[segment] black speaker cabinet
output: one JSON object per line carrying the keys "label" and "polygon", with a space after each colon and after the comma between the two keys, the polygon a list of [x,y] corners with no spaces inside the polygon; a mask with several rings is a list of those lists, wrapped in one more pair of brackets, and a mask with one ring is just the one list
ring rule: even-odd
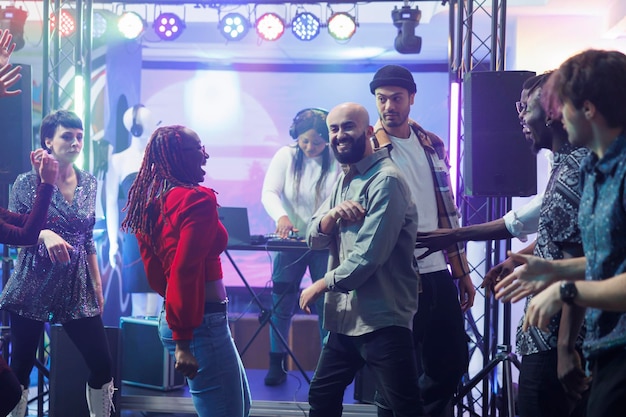
{"label": "black speaker cabinet", "polygon": [[23,90],[21,94],[0,99],[0,141],[3,149],[0,153],[0,184],[11,184],[19,174],[31,170],[29,155],[32,148],[33,137],[32,118],[31,67],[27,65],[22,65],[21,73],[22,77],[18,83],[9,89],[10,91],[19,89]]}
{"label": "black speaker cabinet", "polygon": [[122,337],[122,379],[125,384],[164,391],[168,391],[180,388],[185,385],[185,377],[174,369],[175,363],[173,358],[163,346],[158,335],[158,321],[156,317],[121,317],[120,322]]}
{"label": "black speaker cabinet", "polygon": [[467,72],[464,81],[464,111],[465,129],[464,168],[465,194],[469,196],[498,197],[529,196],[537,193],[537,164],[536,155],[530,150],[530,145],[524,138],[515,105],[519,101],[524,81],[536,73],[528,71],[502,71],[488,72]]}
{"label": "black speaker cabinet", "polygon": [[[86,400],[86,385],[89,371],[79,351],[72,342],[62,326],[55,325],[51,327],[50,342],[50,364],[49,417],[88,416],[89,412]],[[119,329],[114,327],[104,327],[113,361],[113,373],[116,388],[121,388],[119,358]],[[113,399],[115,410],[111,415],[115,417],[120,417],[119,397],[121,391],[116,390]]]}

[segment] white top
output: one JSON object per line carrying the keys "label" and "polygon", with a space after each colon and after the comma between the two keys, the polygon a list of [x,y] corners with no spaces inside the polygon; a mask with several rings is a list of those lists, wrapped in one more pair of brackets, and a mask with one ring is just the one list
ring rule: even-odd
{"label": "white top", "polygon": [[537,232],[541,207],[543,199],[544,193],[540,193],[523,206],[515,210],[512,210],[506,213],[503,217],[506,227],[512,236],[516,237],[523,242],[527,241],[527,235],[532,234]]}
{"label": "white top", "polygon": [[[413,200],[417,208],[418,218],[418,232],[428,232],[437,229],[439,224],[434,182],[431,169],[424,150],[419,141],[414,131],[410,129],[411,135],[407,140],[389,135],[393,147],[391,154],[391,158],[398,166],[405,177],[410,188]],[[443,252],[439,251],[421,260],[418,260],[418,269],[420,273],[427,273],[441,271],[447,269],[447,264]],[[425,252],[427,248],[415,249],[416,257]]]}
{"label": "white top", "polygon": [[307,224],[316,210],[330,194],[340,172],[339,166],[331,151],[330,158],[331,165],[320,195],[316,195],[316,185],[322,171],[322,156],[311,158],[304,156],[299,189],[295,188],[295,176],[293,172],[293,167],[295,160],[296,146],[284,146],[277,151],[270,163],[264,179],[261,201],[266,211],[276,223],[281,216],[287,215],[294,227],[302,233],[306,231]]}

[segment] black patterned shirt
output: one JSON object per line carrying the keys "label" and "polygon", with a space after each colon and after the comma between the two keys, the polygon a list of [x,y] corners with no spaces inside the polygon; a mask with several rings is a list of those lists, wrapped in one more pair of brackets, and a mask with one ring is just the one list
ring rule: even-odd
{"label": "black patterned shirt", "polygon": [[[562,244],[567,243],[582,244],[581,235],[578,225],[578,210],[581,196],[580,175],[580,166],[583,160],[589,153],[588,148],[580,148],[574,149],[571,145],[567,144],[554,154],[554,159],[552,171],[548,182],[542,204],[535,247],[534,255],[546,259],[563,259]],[[556,348],[561,313],[553,316],[548,326],[548,331],[543,331],[536,327],[532,327],[526,332],[522,332],[522,319],[517,329],[517,352],[522,355],[528,355]],[[577,347],[582,345],[584,331],[578,336]],[[527,297],[525,311],[530,301],[532,297]]]}

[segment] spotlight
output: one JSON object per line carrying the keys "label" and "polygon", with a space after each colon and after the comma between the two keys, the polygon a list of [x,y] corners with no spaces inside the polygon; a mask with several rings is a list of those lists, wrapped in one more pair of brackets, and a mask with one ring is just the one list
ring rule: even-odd
{"label": "spotlight", "polygon": [[173,13],[161,13],[155,20],[153,24],[155,32],[160,39],[167,41],[171,41],[177,39],[182,33],[185,28],[185,24],[180,17]]}
{"label": "spotlight", "polygon": [[94,42],[105,42],[108,38],[116,37],[116,27],[117,15],[110,11],[101,9],[93,10],[93,21],[92,34]]}
{"label": "spotlight", "polygon": [[311,13],[307,12],[301,12],[296,15],[292,21],[291,25],[293,34],[299,39],[303,41],[308,41],[313,39],[319,34],[320,30],[320,20],[315,16]]}
{"label": "spotlight", "polygon": [[143,18],[134,12],[125,12],[118,18],[117,27],[123,38],[130,40],[136,39],[140,37],[144,32],[146,27],[146,23]]}
{"label": "spotlight", "polygon": [[347,40],[351,38],[354,34],[356,30],[356,24],[355,20],[352,16],[345,12],[340,12],[338,13],[334,13],[328,20],[327,24],[329,33],[334,39],[339,40]]}
{"label": "spotlight", "polygon": [[250,24],[248,20],[242,15],[238,13],[229,13],[220,20],[219,27],[221,34],[228,40],[238,40],[242,39],[246,35],[250,28]]}
{"label": "spotlight", "polygon": [[[61,37],[68,37],[72,35],[76,30],[76,24],[74,16],[69,11],[65,9],[60,9],[60,23],[58,26],[58,30]],[[50,16],[50,28],[52,32],[57,28],[56,19],[56,14],[52,13]]]}
{"label": "spotlight", "polygon": [[279,39],[283,35],[285,28],[285,24],[282,18],[280,18],[277,14],[273,13],[265,13],[257,19],[255,25],[258,36],[262,39],[268,41],[273,41]]}
{"label": "spotlight", "polygon": [[15,44],[14,52],[21,49],[25,46],[24,35],[24,27],[28,14],[25,10],[11,6],[7,6],[6,8],[0,9],[0,29],[9,29],[12,35],[12,40]]}
{"label": "spotlight", "polygon": [[415,29],[419,24],[421,17],[421,12],[417,6],[413,9],[409,6],[404,6],[399,9],[395,6],[391,13],[394,25],[398,28],[398,33],[395,39],[394,45],[397,52],[404,54],[420,54],[422,41],[421,37],[415,35]]}

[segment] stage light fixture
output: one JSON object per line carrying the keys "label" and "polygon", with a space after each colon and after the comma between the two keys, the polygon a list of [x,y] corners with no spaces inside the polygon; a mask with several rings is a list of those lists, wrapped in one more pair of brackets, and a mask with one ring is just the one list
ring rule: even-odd
{"label": "stage light fixture", "polygon": [[292,21],[291,25],[293,34],[300,40],[305,41],[309,41],[315,38],[320,32],[320,20],[316,16],[309,12],[302,12],[297,14]]}
{"label": "stage light fixture", "polygon": [[245,37],[248,32],[250,28],[250,24],[248,20],[242,15],[238,13],[228,13],[220,20],[219,27],[221,34],[228,40],[240,40]]}
{"label": "stage light fixture", "polygon": [[184,21],[180,17],[173,13],[160,13],[155,20],[153,24],[154,30],[159,38],[166,41],[172,41],[178,38],[186,27]]}
{"label": "stage light fixture", "polygon": [[25,45],[24,34],[24,27],[28,13],[24,10],[20,8],[16,8],[15,6],[7,6],[7,7],[0,9],[0,29],[8,29],[12,35],[12,39],[15,44],[15,51],[22,49]]}
{"label": "stage light fixture", "polygon": [[403,54],[417,54],[421,52],[422,38],[415,35],[415,29],[419,24],[421,17],[421,12],[417,6],[413,10],[408,4],[399,9],[396,7],[391,11],[393,23],[398,29],[398,33],[395,39],[394,44],[396,51]]}
{"label": "stage light fixture", "polygon": [[273,41],[279,39],[283,34],[285,30],[285,24],[282,18],[280,18],[277,14],[273,13],[265,13],[257,19],[255,25],[256,31],[259,37],[264,40],[269,41]]}
{"label": "stage light fixture", "polygon": [[329,34],[335,39],[341,41],[350,39],[354,34],[356,30],[357,25],[354,18],[349,14],[345,12],[339,12],[331,15],[331,16],[328,20],[327,25]]}
{"label": "stage light fixture", "polygon": [[117,35],[117,30],[116,23],[119,16],[108,10],[98,9],[93,11],[92,30],[92,34],[94,42],[98,41],[102,42],[114,37]]}
{"label": "stage light fixture", "polygon": [[[76,30],[76,24],[75,19],[71,12],[65,9],[60,9],[60,23],[58,26],[58,30],[61,37],[68,37],[72,35]],[[56,17],[55,13],[50,14],[50,28],[52,32],[57,28]]]}
{"label": "stage light fixture", "polygon": [[144,32],[146,28],[146,22],[138,13],[128,11],[123,13],[118,19],[117,23],[117,27],[119,31],[123,38],[130,40],[136,39],[140,37]]}

